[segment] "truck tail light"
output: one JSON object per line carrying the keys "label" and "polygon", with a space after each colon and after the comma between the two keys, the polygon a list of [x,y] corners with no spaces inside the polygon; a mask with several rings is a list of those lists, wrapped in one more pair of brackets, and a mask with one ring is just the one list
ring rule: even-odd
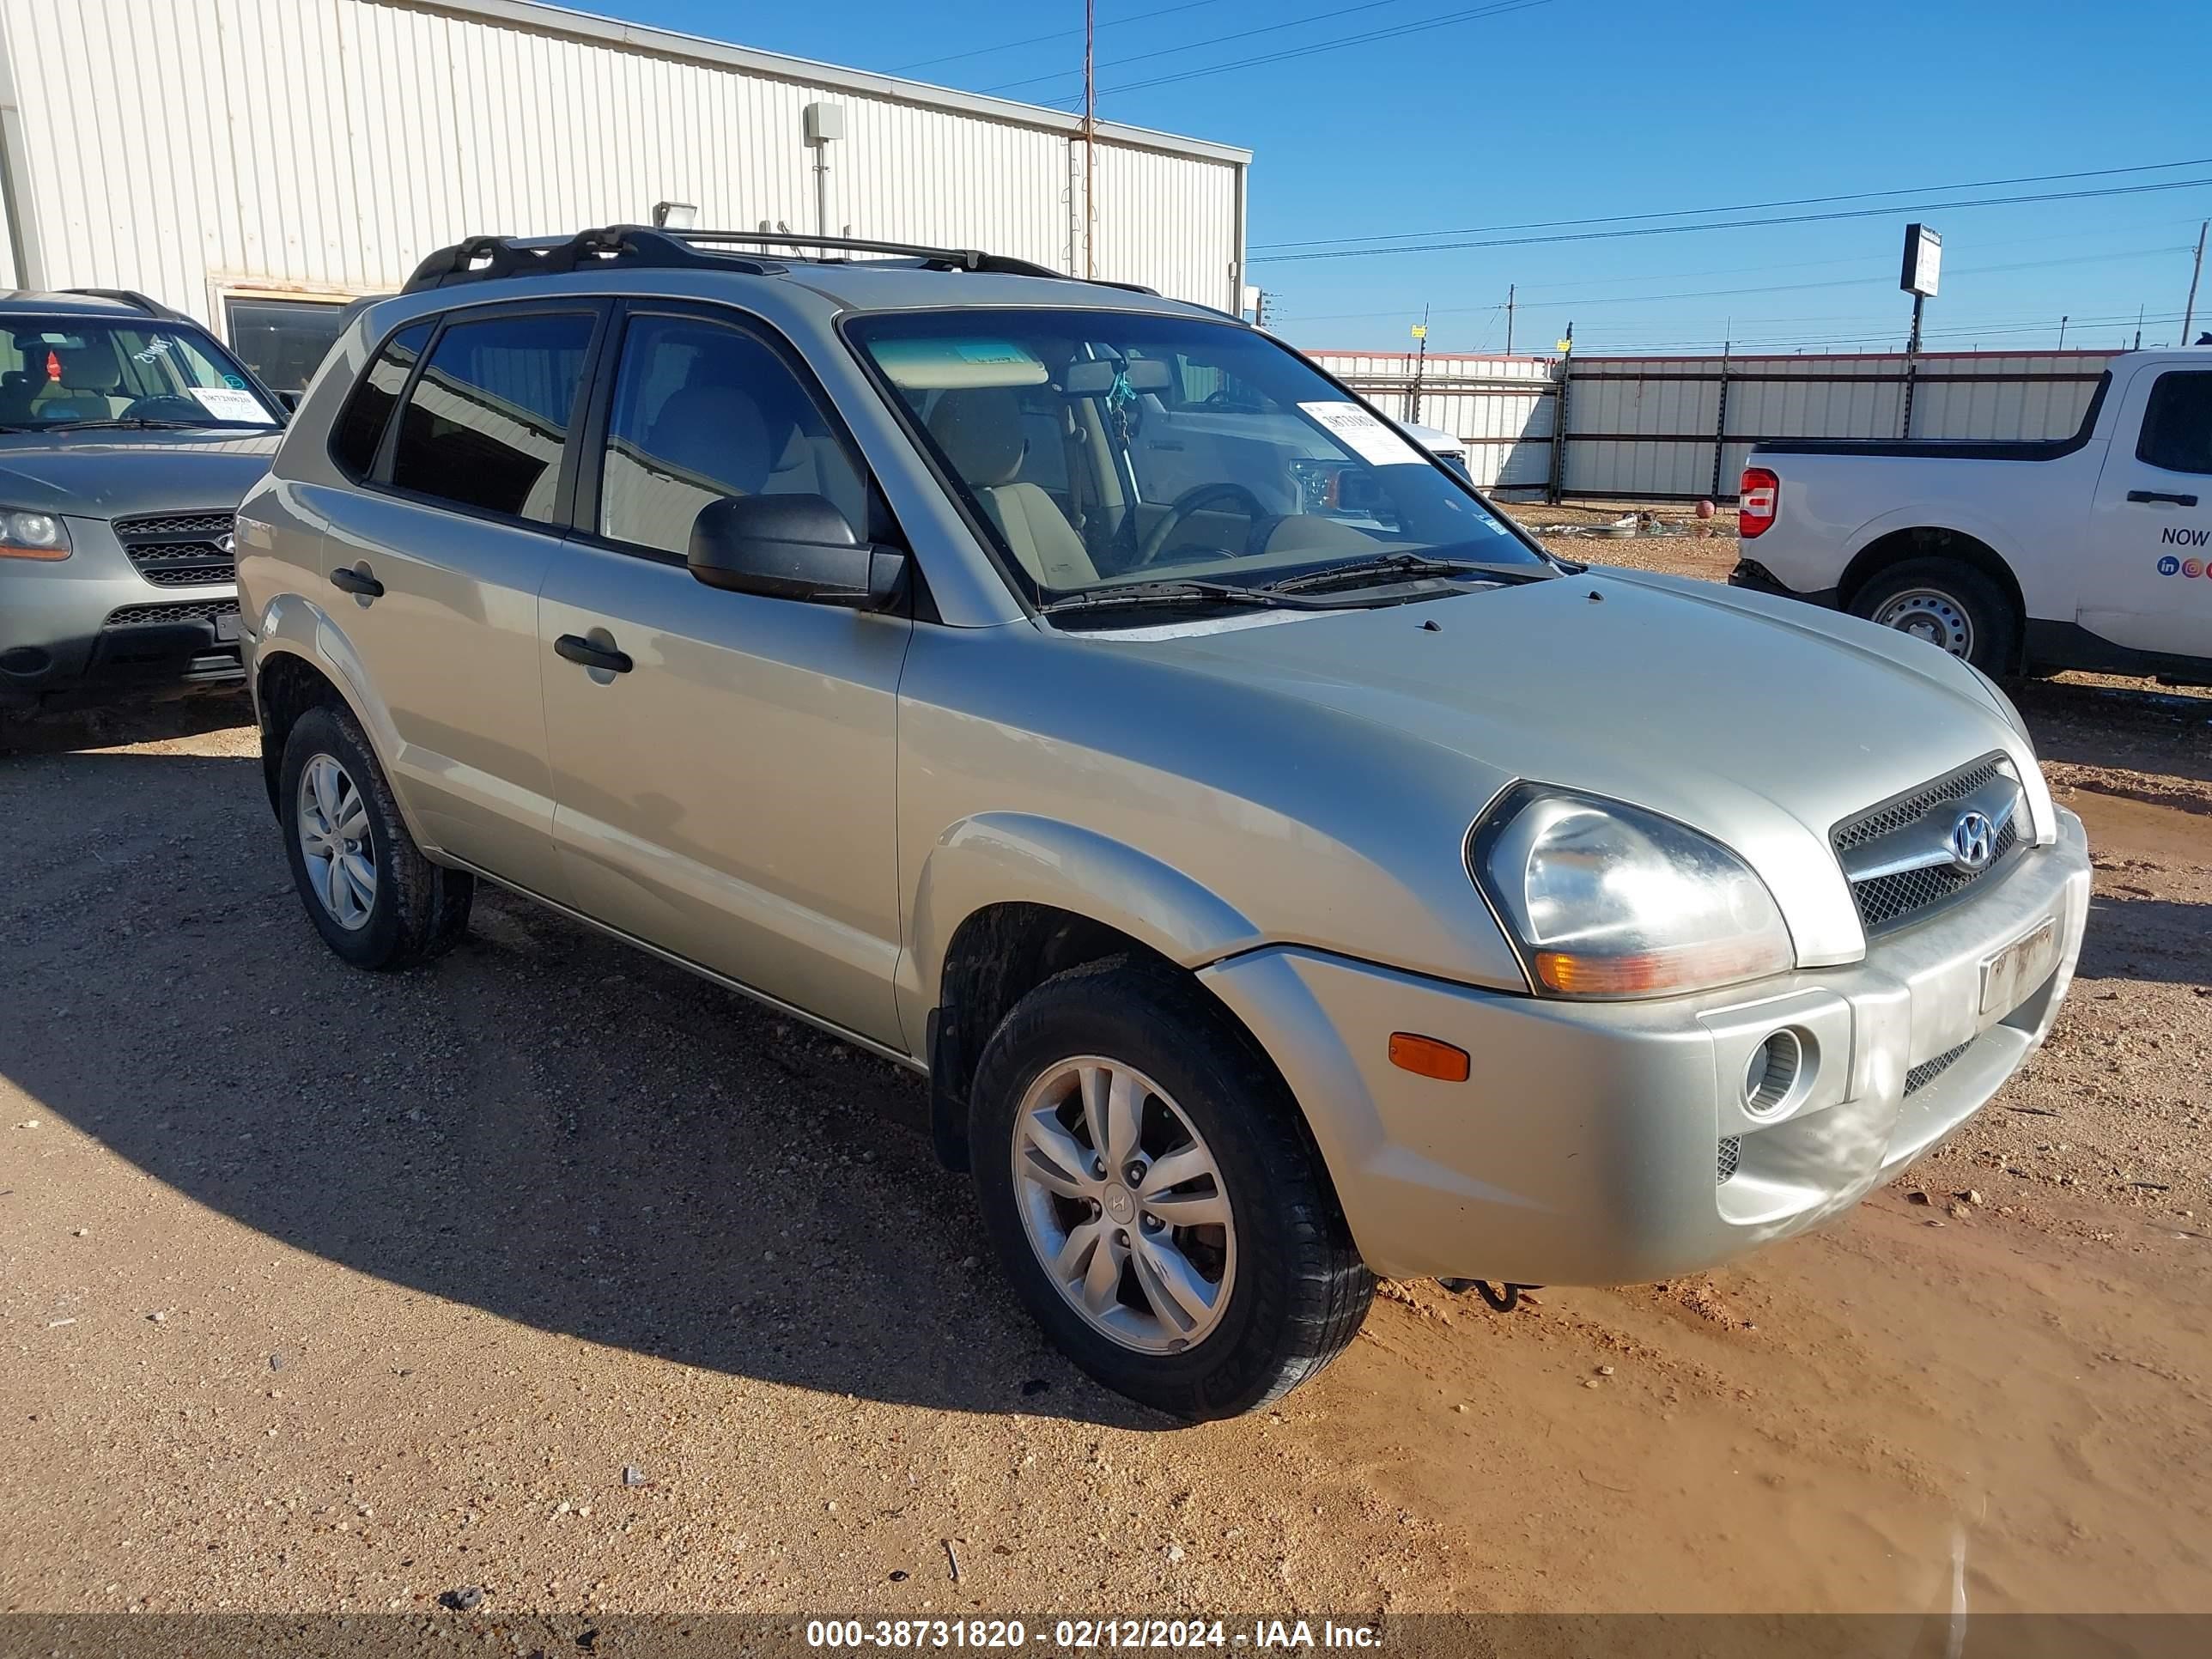
{"label": "truck tail light", "polygon": [[1754,538],[1773,525],[1778,502],[1778,478],[1771,471],[1759,467],[1747,467],[1742,473],[1740,489],[1740,538],[1746,539]]}

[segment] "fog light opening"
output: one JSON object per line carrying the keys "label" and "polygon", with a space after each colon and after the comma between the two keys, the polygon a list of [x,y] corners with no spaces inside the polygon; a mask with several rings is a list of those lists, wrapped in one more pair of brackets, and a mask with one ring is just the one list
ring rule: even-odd
{"label": "fog light opening", "polygon": [[1789,1027],[1771,1032],[1749,1057],[1743,1083],[1744,1110],[1754,1116],[1768,1116],[1781,1109],[1795,1092],[1805,1064],[1806,1046],[1796,1032]]}

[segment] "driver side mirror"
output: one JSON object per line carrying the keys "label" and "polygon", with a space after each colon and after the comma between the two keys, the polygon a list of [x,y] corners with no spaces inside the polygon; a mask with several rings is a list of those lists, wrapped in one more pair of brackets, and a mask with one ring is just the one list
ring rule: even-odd
{"label": "driver side mirror", "polygon": [[902,589],[907,555],[902,550],[863,543],[839,508],[818,494],[725,497],[708,504],[695,519],[686,563],[696,580],[713,587],[765,597],[880,611],[894,603]]}

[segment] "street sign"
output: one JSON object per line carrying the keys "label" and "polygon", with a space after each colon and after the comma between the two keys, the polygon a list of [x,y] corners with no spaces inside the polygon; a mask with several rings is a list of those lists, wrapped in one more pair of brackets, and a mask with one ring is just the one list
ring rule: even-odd
{"label": "street sign", "polygon": [[1916,222],[1906,226],[1899,288],[1923,298],[1936,296],[1937,291],[1942,249],[1942,236],[1935,229]]}
{"label": "street sign", "polygon": [[1427,333],[1427,326],[1424,324],[1413,325],[1411,331],[1412,337],[1417,340],[1425,340]]}

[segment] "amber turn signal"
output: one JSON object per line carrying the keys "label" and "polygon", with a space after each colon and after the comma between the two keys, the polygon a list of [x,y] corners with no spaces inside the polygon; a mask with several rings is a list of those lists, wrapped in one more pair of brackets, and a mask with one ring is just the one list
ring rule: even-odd
{"label": "amber turn signal", "polygon": [[1469,1053],[1455,1046],[1428,1036],[1404,1032],[1392,1033],[1389,1044],[1389,1059],[1395,1066],[1417,1074],[1443,1081],[1462,1082],[1469,1079],[1471,1062]]}

